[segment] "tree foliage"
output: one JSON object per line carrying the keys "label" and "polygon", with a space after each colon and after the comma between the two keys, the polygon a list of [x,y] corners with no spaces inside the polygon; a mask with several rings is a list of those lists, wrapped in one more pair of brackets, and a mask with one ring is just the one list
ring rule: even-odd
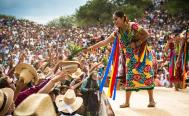
{"label": "tree foliage", "polygon": [[102,24],[110,23],[112,15],[113,9],[114,9],[114,5],[108,0],[90,0],[92,1],[87,1],[87,3],[79,8],[76,12],[76,18],[78,25],[93,25],[100,24],[104,23]]}
{"label": "tree foliage", "polygon": [[121,10],[125,12],[129,18],[129,19],[134,20],[132,19],[137,18],[143,16],[144,11],[148,6],[152,4],[151,0],[88,0],[86,4],[82,6],[80,6],[79,10],[78,8],[75,15],[71,17],[61,17],[58,19],[56,19],[48,23],[49,26],[72,27],[75,23],[75,25],[80,26],[98,25],[101,24],[111,24],[112,22],[112,15],[115,10]]}
{"label": "tree foliage", "polygon": [[136,18],[142,17],[144,13],[144,12],[148,7],[152,5],[152,1],[150,0],[112,0],[112,3],[115,4],[117,9],[121,10],[128,16],[130,20],[134,20]]}
{"label": "tree foliage", "polygon": [[152,4],[152,1],[150,0],[93,0],[89,1],[84,5],[79,8],[76,13],[76,19],[79,25],[83,25],[100,24],[104,24],[111,23],[112,21],[112,15],[115,10],[120,10],[124,11],[131,20],[132,20],[135,18],[141,17],[143,15],[144,11],[148,6]]}
{"label": "tree foliage", "polygon": [[[78,8],[75,15],[70,17],[61,17],[58,19],[54,20],[49,23],[49,25],[53,25],[58,26],[56,25],[63,27],[70,27],[74,25],[81,26],[97,25],[102,24],[111,24],[112,22],[112,16],[113,12],[117,10],[121,10],[124,11],[131,21],[135,19],[135,18],[139,18],[143,16],[145,10],[149,8],[149,7],[153,7],[152,2],[152,0],[88,0],[86,4],[82,6],[80,6],[79,10]],[[163,6],[163,8],[167,9],[170,14],[173,14],[184,13],[188,15],[189,13],[189,4],[188,0],[166,0],[166,2]]]}
{"label": "tree foliage", "polygon": [[169,11],[167,12],[173,15],[178,15],[176,14],[182,13],[188,15],[189,13],[189,1],[187,0],[171,0],[167,1],[164,5],[164,9],[167,9]]}
{"label": "tree foliage", "polygon": [[75,17],[73,16],[62,16],[58,18],[53,20],[48,23],[48,26],[60,27],[69,28],[75,25]]}
{"label": "tree foliage", "polygon": [[0,18],[13,19],[17,19],[13,16],[9,16],[4,14],[0,14]]}

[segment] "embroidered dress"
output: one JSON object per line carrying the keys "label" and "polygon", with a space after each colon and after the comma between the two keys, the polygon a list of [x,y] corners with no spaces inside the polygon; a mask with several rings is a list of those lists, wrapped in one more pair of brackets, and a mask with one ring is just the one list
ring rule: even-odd
{"label": "embroidered dress", "polygon": [[180,51],[181,53],[181,62],[179,62],[179,65],[176,70],[176,77],[181,83],[181,80],[184,84],[187,77],[187,73],[189,70],[189,42],[185,41],[185,43],[184,43],[182,51]]}
{"label": "embroidered dress", "polygon": [[[154,80],[153,59],[152,61],[153,57],[151,51],[147,45],[147,43],[143,43],[140,47],[135,48],[131,48],[131,46],[130,45],[132,40],[136,38],[133,37],[135,36],[136,32],[132,27],[133,27],[133,23],[131,26],[131,30],[131,32],[127,34],[127,32],[121,32],[117,33],[118,37],[120,38],[120,42],[121,48],[124,52],[126,59],[126,91],[138,91],[142,89],[143,90],[149,90],[154,88]],[[134,35],[134,36],[130,35],[130,33]]]}
{"label": "embroidered dress", "polygon": [[175,66],[176,60],[176,54],[175,50],[174,43],[169,43],[169,47],[170,51],[169,56],[169,70],[170,82],[176,82],[180,80],[174,76],[176,76],[176,64]]}
{"label": "embroidered dress", "polygon": [[[126,65],[125,71],[126,77],[126,91],[138,91],[142,89],[145,90],[149,90],[154,88],[155,84],[153,83],[154,81],[154,75],[153,64],[152,59],[153,59],[151,51],[147,45],[146,38],[143,39],[145,40],[137,40],[136,36],[137,37],[142,34],[144,33],[140,33],[143,31],[142,28],[139,28],[138,24],[134,23],[130,26],[129,33],[125,32],[127,31],[121,31],[123,30],[116,31],[111,34],[111,37],[115,38],[113,44],[112,48],[107,65],[103,78],[103,79],[100,85],[100,92],[102,92],[104,86],[107,78],[108,74],[110,74],[110,82],[109,81],[108,95],[109,97],[113,97],[113,101],[115,99],[116,93],[117,78],[118,70],[119,62],[119,56],[122,52],[124,55],[126,59],[124,64]],[[133,48],[129,45],[133,42],[139,47]],[[111,69],[111,73],[110,73],[110,69]],[[138,36],[135,35],[139,34],[138,35]]]}

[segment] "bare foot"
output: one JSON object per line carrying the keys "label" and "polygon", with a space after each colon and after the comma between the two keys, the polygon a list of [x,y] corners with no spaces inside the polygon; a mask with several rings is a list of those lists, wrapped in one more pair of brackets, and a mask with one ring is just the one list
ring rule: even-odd
{"label": "bare foot", "polygon": [[125,103],[121,105],[120,104],[120,108],[125,108],[129,107],[129,104]]}
{"label": "bare foot", "polygon": [[154,100],[152,103],[151,101],[148,105],[148,107],[155,107],[156,102],[155,104]]}
{"label": "bare foot", "polygon": [[175,91],[179,91],[180,90],[176,87],[175,86]]}

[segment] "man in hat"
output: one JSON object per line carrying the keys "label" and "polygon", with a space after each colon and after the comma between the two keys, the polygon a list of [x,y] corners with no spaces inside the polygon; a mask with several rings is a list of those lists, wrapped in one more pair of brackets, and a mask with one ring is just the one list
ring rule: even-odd
{"label": "man in hat", "polygon": [[56,112],[55,112],[53,103],[49,95],[47,94],[33,94],[28,97],[16,108],[14,112],[14,116],[25,116],[23,115],[32,116],[56,116]]}
{"label": "man in hat", "polygon": [[79,116],[81,115],[77,114],[77,111],[81,106],[83,102],[83,99],[80,97],[76,97],[76,95],[73,89],[68,89],[66,93],[64,94],[66,95],[59,95],[57,96],[55,101],[59,111],[62,114],[59,116],[69,116],[67,115],[74,116]]}
{"label": "man in hat", "polygon": [[39,84],[40,85],[29,87],[31,88],[25,89],[26,90],[20,92],[21,89],[25,86],[24,81],[25,80],[19,80],[17,84],[16,91],[19,91],[18,95],[15,98],[15,103],[17,107],[24,99],[25,99],[32,94],[35,93],[39,92],[40,93],[49,93],[50,91],[53,87],[55,83],[65,78],[62,77],[65,77],[65,72],[63,72],[59,74],[54,76],[53,77],[52,79],[48,79]]}
{"label": "man in hat", "polygon": [[14,111],[14,100],[13,102],[14,95],[14,91],[12,89],[8,88],[3,88],[1,89],[0,90],[0,102],[1,100],[0,105],[0,116],[2,116],[10,114]]}
{"label": "man in hat", "polygon": [[[59,73],[52,76],[51,78],[44,81],[36,86],[33,86],[29,88],[24,90],[25,91],[21,91],[21,90],[26,84],[23,82],[29,82],[24,79],[28,79],[27,77],[27,73],[24,78],[19,79],[17,85],[15,95],[16,93],[15,98],[15,102],[16,106],[18,105],[26,98],[30,95],[34,93],[49,93],[54,86],[56,82],[60,81],[64,79],[68,72],[71,72],[72,73],[76,71],[77,70],[73,70],[75,67],[75,65],[71,65],[76,63],[74,61],[74,63],[66,61],[62,63],[64,64],[62,65],[66,64],[66,65],[62,67],[69,66],[70,66],[69,69],[67,68],[64,70],[63,68],[62,72]],[[15,70],[17,72],[21,74],[21,69],[25,69],[24,68],[20,68],[18,67],[23,67],[25,66],[23,65],[21,66],[17,66]],[[26,66],[24,67],[26,68],[28,67]],[[31,68],[32,67],[28,68],[31,69]],[[59,66],[61,66],[60,64]],[[34,78],[33,76],[32,78]]]}
{"label": "man in hat", "polygon": [[98,73],[97,71],[93,71],[90,75],[90,77],[84,80],[84,81],[81,86],[81,91],[83,95],[83,99],[85,99],[84,104],[86,107],[86,114],[87,112],[86,116],[87,115],[97,116],[98,114],[99,107],[99,103],[98,94],[99,86],[97,80],[98,82]]}

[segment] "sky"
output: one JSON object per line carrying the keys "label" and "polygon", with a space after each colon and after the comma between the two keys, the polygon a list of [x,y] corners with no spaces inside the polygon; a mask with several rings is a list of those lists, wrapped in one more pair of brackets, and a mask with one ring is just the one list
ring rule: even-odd
{"label": "sky", "polygon": [[50,21],[61,16],[66,16],[74,14],[76,11],[77,8],[78,10],[80,6],[85,4],[87,0],[0,0],[0,14],[2,14],[14,16],[17,18],[19,18],[28,19],[36,22],[41,24],[45,24]]}

